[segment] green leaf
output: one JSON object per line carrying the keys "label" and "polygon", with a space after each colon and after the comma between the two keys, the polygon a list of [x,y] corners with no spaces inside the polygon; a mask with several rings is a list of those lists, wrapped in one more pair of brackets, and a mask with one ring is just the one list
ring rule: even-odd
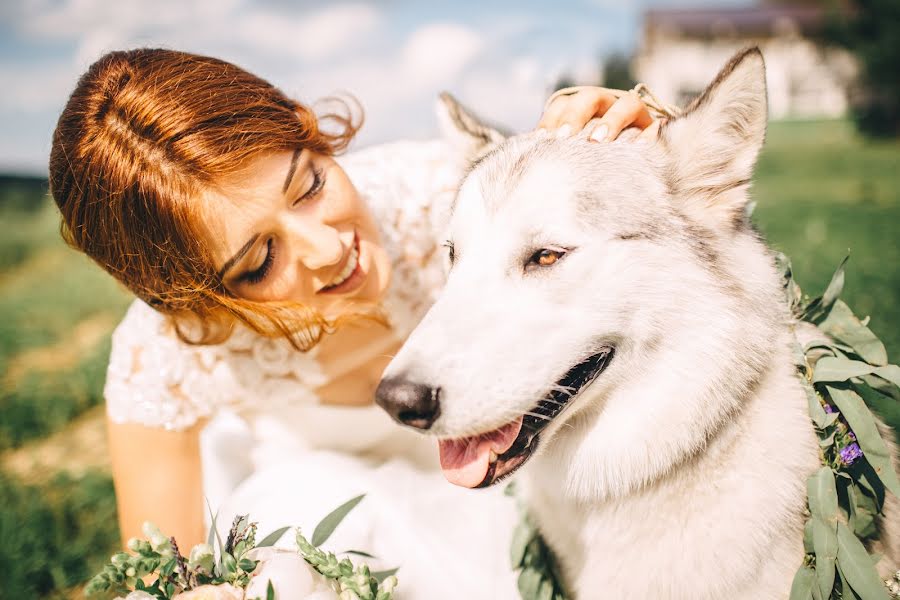
{"label": "green leaf", "polygon": [[822,467],[807,479],[808,502],[812,516],[812,538],[816,561],[815,573],[821,595],[826,599],[830,596],[834,583],[837,548],[836,525],[839,514],[838,498],[835,480],[832,470],[828,467]]}
{"label": "green leaf", "polygon": [[838,523],[837,533],[838,541],[838,562],[841,572],[853,590],[863,600],[889,600],[889,597],[872,562],[863,545],[847,526],[842,523]]}
{"label": "green leaf", "polygon": [[881,512],[885,501],[886,490],[884,485],[873,468],[867,460],[860,460],[853,464],[849,469],[852,474],[852,479],[875,501],[877,512]]}
{"label": "green leaf", "polygon": [[245,572],[250,573],[254,571],[257,565],[257,561],[245,558],[241,558],[238,562],[238,567]]}
{"label": "green leaf", "polygon": [[267,600],[275,600],[275,593],[273,585],[271,579],[270,579],[267,584],[267,589],[266,596]]}
{"label": "green leaf", "polygon": [[863,376],[861,379],[873,389],[886,396],[900,403],[900,386],[895,385],[888,381],[880,377],[873,375],[868,376]]}
{"label": "green leaf", "polygon": [[527,547],[534,538],[535,531],[526,520],[524,520],[519,523],[514,531],[510,548],[510,556],[511,566],[515,569],[520,568],[523,564]]}
{"label": "green leaf", "polygon": [[337,527],[347,515],[365,496],[365,493],[348,501],[343,504],[323,518],[315,528],[312,536],[311,543],[315,546],[319,546],[326,542]]}
{"label": "green leaf", "polygon": [[841,600],[859,600],[858,596],[855,594],[847,581],[840,568],[838,568],[838,575],[840,580],[841,588]]}
{"label": "green leaf", "polygon": [[830,282],[821,298],[821,307],[823,311],[830,312],[841,293],[844,285],[844,269],[849,258],[848,254],[841,262],[835,271]]}
{"label": "green leaf", "polygon": [[875,500],[867,495],[857,486],[851,484],[847,489],[850,510],[849,525],[856,535],[862,539],[865,539],[875,535],[877,531],[875,523],[875,516],[878,512]]}
{"label": "green leaf", "polygon": [[827,522],[819,518],[812,518],[813,543],[815,552],[815,573],[820,593],[823,598],[830,598],[834,584],[836,559],[838,551],[838,544],[836,532],[836,523]]}
{"label": "green leaf", "polygon": [[347,550],[340,554],[350,554],[372,559],[376,559],[377,557],[369,553],[362,551],[356,550]]}
{"label": "green leaf", "polygon": [[237,562],[233,555],[225,551],[222,556],[222,561],[223,573],[226,577],[231,575],[235,573],[237,569]]}
{"label": "green leaf", "polygon": [[841,382],[851,378],[873,373],[878,368],[864,362],[835,357],[823,357],[816,364],[813,375],[813,383],[826,382]]}
{"label": "green leaf", "polygon": [[399,570],[399,568],[395,568],[391,569],[372,572],[371,575],[379,584],[389,577],[395,575]]}
{"label": "green leaf", "polygon": [[291,527],[282,527],[277,529],[264,537],[255,547],[266,547],[273,546]]}
{"label": "green leaf", "polygon": [[806,554],[810,554],[814,553],[813,544],[812,523],[812,519],[808,519],[804,525],[804,535],[803,539],[804,545],[804,551]]}
{"label": "green leaf", "polygon": [[[820,437],[819,442],[819,446],[822,448],[827,448],[833,445],[834,443],[837,432],[836,430],[832,430],[830,434],[824,437]],[[832,413],[828,416],[836,416],[837,413]]]}
{"label": "green leaf", "polygon": [[861,323],[843,301],[837,300],[828,316],[819,324],[820,328],[833,337],[851,347],[865,361],[874,365],[887,365],[886,351],[881,341],[865,326]]}
{"label": "green leaf", "polygon": [[159,575],[162,577],[167,577],[173,573],[175,569],[177,562],[175,558],[171,558],[161,565],[159,569]]}
{"label": "green leaf", "polygon": [[811,384],[807,380],[805,376],[800,376],[799,380],[807,396],[808,404],[808,409],[811,419],[818,429],[823,430],[828,426],[829,414],[825,412],[820,400],[819,396]]}
{"label": "green leaf", "polygon": [[211,518],[210,530],[207,543],[212,547],[214,538],[217,543],[219,549],[220,557],[224,554],[224,545],[219,534],[216,524],[218,514],[218,510],[214,515],[207,498],[207,505]]}
{"label": "green leaf", "polygon": [[531,568],[525,568],[520,573],[518,580],[518,587],[522,600],[537,600],[540,587],[543,578],[540,572]]}
{"label": "green leaf", "polygon": [[807,479],[807,491],[810,510],[813,515],[827,522],[836,522],[838,515],[838,500],[835,479],[832,471],[828,466],[823,466]]}
{"label": "green leaf", "polygon": [[810,600],[812,597],[812,590],[815,580],[815,573],[813,569],[809,567],[803,566],[796,573],[791,587],[789,600]]}
{"label": "green leaf", "polygon": [[900,366],[891,364],[889,365],[881,366],[874,370],[874,374],[892,383],[896,386],[900,387]]}
{"label": "green leaf", "polygon": [[860,395],[853,391],[835,387],[827,386],[827,390],[854,432],[865,457],[883,483],[894,495],[900,497],[900,483],[894,470],[891,461],[890,453],[881,436],[874,419]]}

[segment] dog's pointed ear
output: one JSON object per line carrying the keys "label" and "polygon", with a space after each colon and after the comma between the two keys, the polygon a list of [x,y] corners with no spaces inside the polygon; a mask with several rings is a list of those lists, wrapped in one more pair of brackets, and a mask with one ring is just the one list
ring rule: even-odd
{"label": "dog's pointed ear", "polygon": [[762,53],[753,46],[736,54],[701,95],[693,101],[682,116],[668,123],[659,136],[671,157],[671,187],[688,214],[713,227],[743,226],[746,222],[747,191],[755,163],[765,138],[767,115],[765,68]]}
{"label": "dog's pointed ear", "polygon": [[503,131],[487,124],[481,119],[447,92],[441,92],[437,104],[437,115],[442,134],[453,146],[459,149],[468,160],[473,161],[481,157],[508,137]]}

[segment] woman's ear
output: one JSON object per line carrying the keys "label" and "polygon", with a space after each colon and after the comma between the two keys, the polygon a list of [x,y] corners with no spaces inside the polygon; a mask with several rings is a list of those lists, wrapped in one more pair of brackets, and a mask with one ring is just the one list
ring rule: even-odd
{"label": "woman's ear", "polygon": [[495,127],[488,125],[470,110],[459,102],[448,92],[442,92],[439,96],[436,109],[442,137],[461,152],[470,161],[475,161],[505,140],[508,134]]}

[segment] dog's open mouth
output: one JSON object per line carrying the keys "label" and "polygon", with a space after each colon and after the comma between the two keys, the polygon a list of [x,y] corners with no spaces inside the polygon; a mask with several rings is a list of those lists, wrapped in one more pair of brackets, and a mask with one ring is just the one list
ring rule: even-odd
{"label": "dog's open mouth", "polygon": [[607,348],[571,368],[567,373],[530,412],[495,430],[469,437],[439,441],[440,461],[443,472],[449,482],[466,488],[486,487],[492,485],[513,472],[527,461],[537,447],[540,432],[565,409],[569,402],[583,389],[592,383],[606,369],[614,354],[614,348]]}

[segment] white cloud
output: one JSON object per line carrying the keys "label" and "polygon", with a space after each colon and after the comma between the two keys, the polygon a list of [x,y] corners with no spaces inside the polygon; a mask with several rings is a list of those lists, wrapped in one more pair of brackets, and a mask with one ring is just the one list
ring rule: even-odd
{"label": "white cloud", "polygon": [[365,4],[341,4],[331,6],[306,16],[286,16],[255,9],[237,20],[233,34],[242,42],[256,49],[278,54],[289,53],[306,60],[321,60],[346,51],[359,44],[365,36],[374,32],[381,23],[381,15],[373,6]]}
{"label": "white cloud", "polygon": [[0,81],[5,82],[4,91],[0,96],[0,111],[29,115],[45,111],[49,107],[62,107],[74,87],[78,73],[67,65],[45,65],[38,68],[32,66],[0,64]]}
{"label": "white cloud", "polygon": [[484,47],[484,42],[477,32],[461,25],[450,23],[432,23],[421,27],[410,35],[402,51],[404,75],[427,85],[433,82],[446,81],[454,79]]}
{"label": "white cloud", "polygon": [[[521,131],[535,123],[550,86],[561,72],[588,72],[594,61],[599,26],[578,17],[552,21],[526,11],[482,17],[477,7],[459,8],[460,21],[436,20],[424,15],[410,19],[420,4],[370,3],[348,0],[332,3],[258,3],[253,0],[24,0],[10,22],[29,47],[70,47],[55,58],[38,63],[24,60],[0,62],[0,80],[7,81],[10,92],[0,97],[2,119],[31,118],[52,130],[52,121],[44,116],[59,111],[80,73],[104,52],[116,48],[153,45],[207,54],[231,61],[271,81],[293,97],[308,102],[337,91],[350,91],[363,103],[368,123],[361,132],[358,146],[409,137],[422,138],[438,132],[433,110],[435,95],[445,88],[489,119]],[[27,151],[43,166],[48,132],[34,135],[35,143]],[[7,165],[19,160],[8,145],[0,145],[0,163]]]}
{"label": "white cloud", "polygon": [[252,52],[283,55],[310,60],[321,60],[351,49],[379,27],[382,21],[380,11],[371,4],[355,3],[333,4],[301,14],[280,13],[247,0],[201,0],[190,2],[179,0],[154,0],[150,10],[147,3],[139,0],[122,0],[115,2],[100,0],[67,0],[59,4],[39,0],[27,6],[22,17],[23,31],[32,36],[58,40],[74,40],[77,44],[76,62],[83,67],[109,49],[151,42],[180,47],[195,47],[203,45],[243,45]]}

